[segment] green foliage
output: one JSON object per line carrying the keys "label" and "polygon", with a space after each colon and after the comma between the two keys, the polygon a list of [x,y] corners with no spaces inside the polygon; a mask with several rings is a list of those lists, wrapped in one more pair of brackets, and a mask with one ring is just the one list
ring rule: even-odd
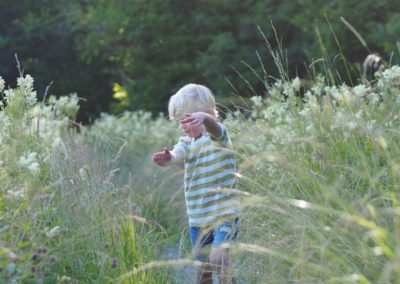
{"label": "green foliage", "polygon": [[375,86],[328,86],[321,79],[303,97],[298,96],[296,79],[290,82],[278,80],[274,85],[268,88],[269,98],[252,97],[253,107],[250,119],[240,119],[240,114],[227,120],[240,161],[240,187],[244,192],[243,204],[247,207],[244,213],[239,244],[232,247],[238,273],[247,282],[288,282],[292,281],[334,283],[379,283],[396,282],[400,273],[393,265],[398,261],[395,255],[399,248],[397,237],[399,217],[397,213],[398,208],[399,156],[399,135],[395,129],[400,123],[397,109],[400,102],[400,68],[395,66],[379,75]]}
{"label": "green foliage", "polygon": [[[267,97],[255,96],[251,98],[252,105],[246,118],[239,112],[228,115],[226,120],[240,164],[239,184],[244,210],[238,242],[231,247],[233,273],[246,283],[299,281],[304,282],[350,283],[356,281],[368,283],[393,283],[399,276],[397,262],[399,217],[399,143],[400,67],[394,66],[378,75],[373,85],[328,85],[323,75],[301,96],[305,82],[297,78],[287,81],[286,76],[269,84],[265,82]],[[184,204],[181,189],[182,172],[177,169],[158,169],[151,161],[151,154],[165,146],[172,147],[179,135],[178,127],[161,115],[155,119],[148,111],[128,112],[118,117],[104,114],[89,128],[81,127],[79,132],[74,130],[69,119],[74,117],[78,108],[76,95],[37,104],[32,78],[28,75],[18,79],[16,88],[4,90],[5,104],[1,111],[2,127],[0,152],[3,163],[0,173],[0,208],[2,215],[0,222],[1,249],[0,253],[1,281],[32,281],[65,282],[140,283],[185,282],[192,275],[178,276],[182,272],[164,266],[191,262],[183,260],[164,260],[191,254],[182,235],[179,253],[176,248],[177,239],[186,229]],[[6,83],[0,79],[1,91]]]}
{"label": "green foliage", "polygon": [[[263,32],[273,51],[282,48],[284,58],[288,59],[284,69],[290,76],[313,77],[314,73],[308,74],[308,66],[317,73],[324,73],[327,79],[336,84],[343,81],[354,86],[358,83],[360,64],[368,53],[378,52],[388,61],[393,53],[392,63],[398,62],[397,32],[399,24],[399,13],[395,1],[381,1],[377,3],[371,0],[360,3],[342,0],[334,1],[308,1],[302,0],[287,2],[268,0],[246,1],[158,1],[124,0],[114,3],[107,1],[56,1],[41,0],[30,3],[24,1],[0,2],[0,16],[3,20],[0,26],[3,32],[0,38],[0,74],[10,81],[15,77],[14,53],[18,53],[26,69],[36,77],[40,96],[50,81],[54,81],[51,90],[54,94],[76,92],[87,101],[82,104],[79,118],[86,121],[91,117],[110,110],[119,113],[124,111],[145,109],[155,114],[163,110],[170,95],[189,82],[205,83],[221,98],[228,98],[232,95],[249,96],[263,93],[265,82],[280,76],[265,46],[265,41],[258,28]],[[113,99],[113,87],[116,83],[127,90],[127,98],[122,101]],[[257,78],[265,69],[267,78]]]}

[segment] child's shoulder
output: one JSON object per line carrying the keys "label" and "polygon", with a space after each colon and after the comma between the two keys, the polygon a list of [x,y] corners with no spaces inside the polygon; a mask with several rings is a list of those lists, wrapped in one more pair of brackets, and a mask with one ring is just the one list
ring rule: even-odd
{"label": "child's shoulder", "polygon": [[180,136],[178,140],[178,143],[190,144],[191,138],[188,136]]}

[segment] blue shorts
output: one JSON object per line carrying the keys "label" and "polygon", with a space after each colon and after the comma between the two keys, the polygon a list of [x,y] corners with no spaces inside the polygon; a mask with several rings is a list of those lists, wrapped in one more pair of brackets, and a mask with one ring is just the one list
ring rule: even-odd
{"label": "blue shorts", "polygon": [[225,222],[210,231],[206,231],[199,227],[190,227],[189,230],[190,238],[195,260],[203,261],[204,262],[208,260],[209,253],[206,252],[206,247],[216,248],[222,244],[237,239],[239,228],[239,219],[235,218],[234,220]]}

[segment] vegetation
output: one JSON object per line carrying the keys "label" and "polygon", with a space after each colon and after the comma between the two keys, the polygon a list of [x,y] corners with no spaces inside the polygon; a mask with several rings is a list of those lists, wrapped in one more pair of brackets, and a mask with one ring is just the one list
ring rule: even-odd
{"label": "vegetation", "polygon": [[[0,2],[1,29],[5,31],[0,37],[0,92],[3,97],[0,110],[0,283],[188,283],[194,277],[192,256],[188,240],[180,170],[153,166],[151,154],[166,145],[173,146],[179,134],[178,127],[161,113],[170,94],[189,81],[205,83],[215,90],[218,102],[232,104],[230,93],[246,97],[237,108],[230,105],[224,116],[239,160],[238,191],[243,207],[239,239],[231,245],[231,273],[244,283],[398,283],[400,276],[400,198],[398,190],[400,181],[400,114],[400,67],[395,64],[400,51],[396,42],[399,14],[393,1],[353,3],[347,1],[243,1],[121,1],[111,4],[107,1],[52,1],[40,0],[29,4],[25,1]],[[358,63],[371,51],[379,51],[391,60],[390,68],[377,73],[372,81],[361,82]],[[23,59],[23,65],[37,80],[14,66],[14,51]],[[76,121],[97,117],[92,124],[84,126]],[[364,17],[352,17],[355,7]],[[77,92],[66,96],[50,95],[49,91],[58,94]],[[100,113],[107,110],[115,114]]]}
{"label": "vegetation", "polygon": [[[1,31],[0,40],[0,73],[7,82],[13,82],[16,76],[14,54],[17,53],[25,69],[35,77],[40,98],[48,84],[53,81],[51,92],[58,95],[73,92],[86,99],[78,115],[80,121],[86,122],[105,111],[119,113],[125,110],[136,110],[145,109],[157,115],[160,111],[164,112],[167,98],[186,82],[206,83],[220,97],[224,97],[228,104],[233,93],[243,96],[252,96],[254,91],[248,88],[244,80],[238,80],[238,72],[248,81],[257,94],[262,94],[264,87],[248,66],[255,70],[258,74],[262,73],[261,58],[268,76],[279,77],[273,61],[267,54],[264,39],[257,26],[274,48],[278,47],[276,36],[281,47],[285,47],[288,59],[287,70],[290,76],[308,77],[308,65],[314,67],[318,72],[322,71],[321,57],[339,72],[331,75],[337,85],[344,81],[351,85],[358,85],[359,65],[368,53],[378,52],[388,61],[399,62],[397,47],[400,14],[396,2],[387,0],[378,2],[370,0],[359,2],[342,0],[330,1],[278,1],[266,0],[244,1],[235,0],[223,1],[216,0],[198,1],[161,1],[123,0],[115,3],[103,0],[80,0],[58,1],[40,0],[29,2],[19,0],[9,1],[2,0],[0,4]],[[126,91],[126,96],[113,96],[116,83]],[[345,23],[349,23],[363,37],[362,42]],[[235,93],[227,81],[235,86]]]}
{"label": "vegetation", "polygon": [[[226,120],[240,161],[239,190],[243,199],[244,209],[239,240],[232,247],[232,272],[244,283],[279,283],[292,281],[326,283],[395,283],[399,276],[398,256],[399,244],[399,143],[400,67],[395,66],[379,74],[372,86],[327,85],[322,75],[303,96],[298,96],[303,84],[298,78],[291,80],[277,80],[271,85],[266,84],[269,97],[253,96],[246,116],[239,112],[229,114]],[[128,112],[119,117],[104,115],[91,127],[74,126],[72,122],[78,108],[76,96],[49,99],[47,104],[37,102],[32,77],[20,75],[15,89],[4,89],[5,82],[0,79],[0,86],[5,98],[1,113],[1,159],[0,232],[1,236],[0,275],[2,281],[32,283],[39,281],[50,283],[104,282],[141,283],[184,283],[192,275],[188,271],[183,279],[179,266],[190,264],[190,249],[185,239],[178,240],[187,233],[180,182],[182,173],[171,170],[155,168],[150,161],[150,154],[164,145],[173,145],[177,132],[176,126],[162,116],[155,119],[147,112]]]}

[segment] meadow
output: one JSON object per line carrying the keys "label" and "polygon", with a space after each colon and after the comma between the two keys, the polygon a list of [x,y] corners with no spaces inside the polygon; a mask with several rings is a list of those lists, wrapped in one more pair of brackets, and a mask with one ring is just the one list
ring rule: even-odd
{"label": "meadow", "polygon": [[[398,283],[400,276],[400,205],[399,201],[400,167],[400,66],[394,66],[378,74],[373,82],[351,86],[328,83],[328,76],[316,76],[311,86],[306,88],[300,78],[286,78],[264,81],[265,94],[254,94],[246,108],[227,113],[224,121],[228,127],[239,163],[238,185],[237,190],[243,205],[240,234],[237,242],[231,245],[232,273],[243,283]],[[180,134],[177,125],[162,115],[155,117],[146,111],[128,112],[118,116],[104,114],[90,126],[77,125],[74,121],[80,103],[76,95],[37,101],[32,76],[21,74],[14,89],[0,78],[0,90],[4,98],[0,114],[0,281],[4,283],[190,283],[192,259],[188,240],[180,170],[156,167],[151,161],[151,154],[166,145],[172,147]]]}

